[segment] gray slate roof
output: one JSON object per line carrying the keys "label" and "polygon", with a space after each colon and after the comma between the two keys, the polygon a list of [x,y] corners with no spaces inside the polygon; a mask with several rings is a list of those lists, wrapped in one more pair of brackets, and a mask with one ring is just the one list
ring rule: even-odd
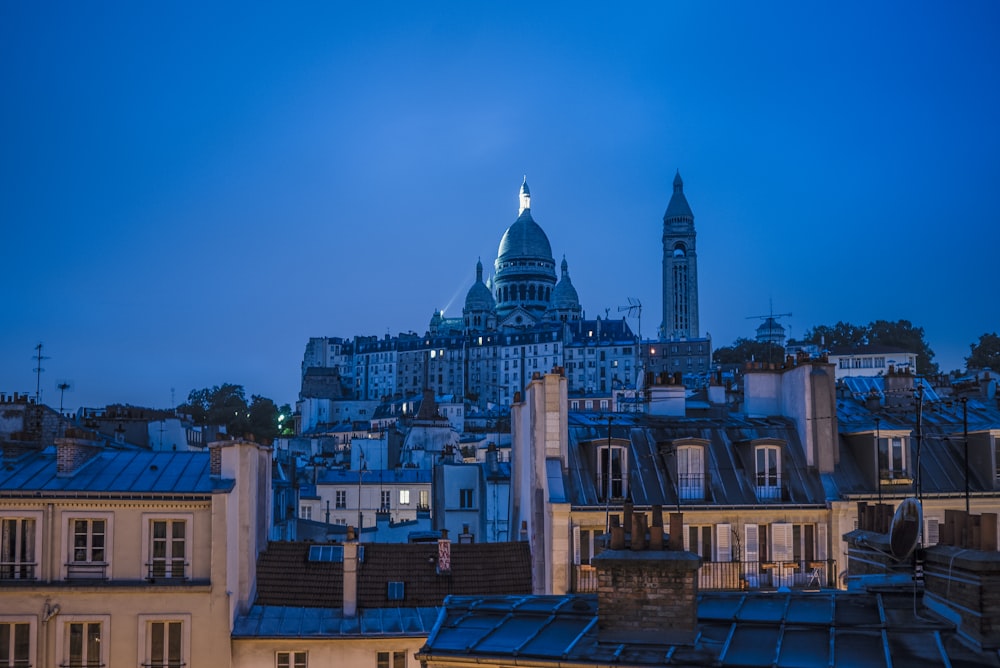
{"label": "gray slate roof", "polygon": [[461,657],[471,661],[518,658],[563,662],[570,665],[798,666],[1000,666],[996,653],[977,652],[961,642],[952,624],[923,608],[915,615],[911,595],[834,592],[800,593],[702,593],[698,602],[698,634],[693,644],[671,644],[601,643],[597,636],[597,599],[594,595],[477,597],[450,596],[419,657]]}
{"label": "gray slate roof", "polygon": [[424,637],[428,635],[439,614],[439,607],[401,607],[360,609],[356,617],[344,617],[342,608],[315,608],[255,605],[247,613],[236,619],[232,634],[233,638],[321,638]]}

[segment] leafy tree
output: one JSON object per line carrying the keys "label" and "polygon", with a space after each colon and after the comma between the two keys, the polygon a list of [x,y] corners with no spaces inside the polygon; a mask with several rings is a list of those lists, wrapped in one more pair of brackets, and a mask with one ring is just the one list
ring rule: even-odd
{"label": "leafy tree", "polygon": [[988,367],[994,370],[1000,369],[1000,338],[995,331],[994,333],[985,333],[980,336],[977,343],[970,344],[971,354],[965,358],[967,368],[982,369]]}
{"label": "leafy tree", "polygon": [[713,354],[713,361],[717,364],[743,364],[750,361],[779,363],[784,359],[784,350],[781,346],[768,342],[762,342],[742,337],[736,339],[732,345],[716,349]]}
{"label": "leafy tree", "polygon": [[806,331],[805,341],[819,345],[832,346],[861,346],[868,336],[868,328],[840,321],[833,326],[820,325]]}
{"label": "leafy tree", "polygon": [[269,443],[279,434],[278,419],[278,409],[271,399],[258,395],[253,395],[248,405],[243,385],[227,384],[191,391],[186,404],[179,405],[178,410],[191,416],[197,425],[224,425],[228,434],[239,437],[250,435],[258,442]]}
{"label": "leafy tree", "polygon": [[924,338],[924,329],[913,325],[909,320],[902,319],[897,321],[876,320],[866,325],[860,326],[840,321],[832,327],[823,325],[816,326],[806,332],[805,341],[826,346],[838,346],[853,347],[866,344],[887,346],[917,352],[917,373],[936,374],[939,366],[933,361],[934,353]]}

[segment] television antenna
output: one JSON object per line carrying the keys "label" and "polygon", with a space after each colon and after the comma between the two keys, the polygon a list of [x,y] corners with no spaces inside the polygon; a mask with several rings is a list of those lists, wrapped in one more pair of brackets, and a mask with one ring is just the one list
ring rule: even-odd
{"label": "television antenna", "polygon": [[33,369],[36,374],[36,390],[35,401],[36,405],[40,405],[40,399],[41,395],[40,390],[40,373],[45,370],[41,366],[41,361],[50,358],[42,355],[43,344],[40,341],[35,347],[36,354],[32,357],[36,362],[35,368]]}
{"label": "television antenna", "polygon": [[59,380],[56,384],[56,389],[60,391],[60,407],[59,411],[62,415],[64,402],[63,401],[65,392],[73,390],[73,382],[70,380]]}
{"label": "television antenna", "polygon": [[637,314],[638,323],[637,332],[639,338],[640,346],[642,341],[641,332],[641,320],[642,304],[638,298],[629,297],[627,305],[618,307],[618,312],[626,312],[625,317],[630,317],[633,313]]}

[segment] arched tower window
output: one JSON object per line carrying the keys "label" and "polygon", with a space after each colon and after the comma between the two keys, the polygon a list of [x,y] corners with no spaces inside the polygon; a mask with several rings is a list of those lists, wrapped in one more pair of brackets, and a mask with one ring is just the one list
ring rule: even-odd
{"label": "arched tower window", "polygon": [[676,258],[681,258],[686,257],[687,253],[685,244],[681,242],[677,242],[674,246],[673,251],[673,256]]}

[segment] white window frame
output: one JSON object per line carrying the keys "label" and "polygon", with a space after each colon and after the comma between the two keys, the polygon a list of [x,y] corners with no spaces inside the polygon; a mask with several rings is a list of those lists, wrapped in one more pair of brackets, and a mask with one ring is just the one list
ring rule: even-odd
{"label": "white window frame", "polygon": [[[110,652],[111,642],[110,625],[111,615],[60,615],[55,618],[58,622],[56,626],[56,665],[69,666],[69,645],[70,639],[69,628],[70,624],[85,624],[96,623],[100,624],[100,666],[106,667],[110,665]],[[89,663],[85,662],[80,667],[85,668]]]}
{"label": "white window frame", "polygon": [[[780,499],[782,494],[782,446],[773,443],[754,445],[754,463],[755,487],[758,499]],[[771,453],[773,453],[775,464],[773,475],[770,469],[768,461]],[[759,460],[762,453],[765,459],[763,472],[761,469]]]}
{"label": "white window frame", "polygon": [[705,449],[702,444],[677,444],[675,451],[677,474],[677,492],[681,500],[701,500],[705,498]]}
{"label": "white window frame", "polygon": [[12,509],[0,509],[0,520],[32,520],[34,524],[33,561],[25,561],[25,555],[21,554],[15,561],[4,565],[4,569],[10,566],[22,567],[30,564],[33,568],[33,578],[22,578],[16,574],[10,579],[40,580],[43,578],[41,557],[42,553],[42,536],[44,532],[42,511],[23,511]]}
{"label": "white window frame", "polygon": [[[876,449],[876,464],[878,468],[878,474],[882,480],[908,479],[912,477],[908,471],[909,461],[909,434],[883,433],[879,437]],[[882,469],[881,454],[881,443],[886,442],[886,467]],[[894,452],[897,448],[899,452],[900,469],[893,468]]]}
{"label": "white window frame", "polygon": [[[306,650],[281,650],[275,652],[275,668],[308,668],[308,658],[309,652]],[[296,655],[303,655],[304,659],[303,663],[296,663]],[[281,662],[282,654],[287,658],[287,662]]]}
{"label": "white window frame", "polygon": [[[597,474],[596,487],[600,502],[609,499],[628,499],[628,491],[629,468],[628,463],[628,449],[625,445],[612,442],[609,446],[606,442],[597,446]],[[605,470],[605,459],[609,459],[609,468],[617,450],[620,456],[621,472],[620,479],[621,495],[611,495],[618,477],[610,476]]]}
{"label": "white window frame", "polygon": [[[104,564],[104,579],[112,579],[114,535],[114,512],[86,512],[75,510],[62,513],[62,543],[65,547],[65,557],[61,566],[62,579],[70,579],[70,566],[80,564],[91,565]],[[78,562],[74,560],[74,541],[75,533],[73,525],[78,520],[103,520],[105,524],[105,558],[103,562],[82,561]]]}
{"label": "white window frame", "polygon": [[142,513],[142,536],[141,567],[144,578],[149,578],[151,569],[152,549],[152,522],[157,521],[168,521],[173,522],[182,521],[186,523],[185,534],[185,570],[184,579],[193,579],[195,575],[195,565],[193,561],[193,544],[195,532],[193,513]]}
{"label": "white window frame", "polygon": [[[29,636],[28,659],[29,665],[34,666],[38,666],[37,657],[37,634],[38,621],[36,616],[32,615],[0,615],[0,624],[8,624],[12,625],[23,624],[27,624],[29,628]],[[0,665],[18,665],[13,663],[14,637],[10,637],[11,656],[0,656]]]}
{"label": "white window frame", "polygon": [[410,505],[410,489],[399,489],[399,505]]}
{"label": "white window frame", "polygon": [[[191,658],[190,654],[191,644],[190,637],[192,625],[192,617],[190,613],[178,613],[174,614],[143,614],[137,615],[138,633],[138,667],[148,667],[153,665],[151,654],[151,639],[150,626],[154,623],[166,623],[177,622],[181,623],[181,665],[186,667],[191,665]],[[172,668],[175,664],[162,663],[163,668]]]}

